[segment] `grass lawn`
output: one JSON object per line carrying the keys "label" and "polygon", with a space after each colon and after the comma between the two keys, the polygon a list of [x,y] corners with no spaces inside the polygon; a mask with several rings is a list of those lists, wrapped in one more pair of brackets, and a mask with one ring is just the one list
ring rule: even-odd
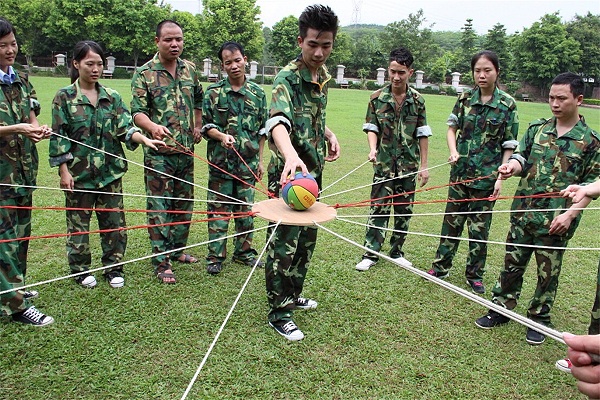
{"label": "grass lawn", "polygon": [[[320,302],[317,310],[296,313],[295,320],[307,337],[301,342],[289,343],[268,327],[263,269],[256,271],[188,397],[195,399],[359,399],[580,399],[572,377],[555,369],[554,362],[565,355],[565,346],[549,338],[542,346],[532,347],[525,342],[525,328],[514,322],[487,332],[475,327],[474,321],[487,310],[383,260],[365,274],[353,270],[363,251],[321,231],[303,294]],[[208,276],[203,263],[192,265],[176,264],[177,285],[161,285],[153,276],[149,260],[125,265],[126,283],[123,289],[111,289],[97,272],[98,285],[93,291],[80,288],[70,279],[36,287],[41,294],[35,306],[57,319],[53,325],[40,329],[0,320],[0,340],[4,344],[0,364],[0,399],[181,399],[251,269],[227,263],[219,276]],[[552,319],[558,330],[586,334],[595,289],[598,251],[567,251]],[[342,146],[342,158],[326,167],[324,188],[366,160],[368,148],[362,128],[369,91],[332,89],[328,109],[328,125],[337,135]],[[33,283],[69,274],[63,239],[31,240],[27,283]],[[445,122],[456,98],[425,95],[429,122],[435,135],[430,139],[430,166],[442,165],[448,158]],[[406,257],[422,270],[428,269],[438,244],[437,238],[410,235],[405,245]],[[598,210],[587,210],[570,248],[599,247]],[[65,233],[65,212],[41,210],[33,213],[33,235]],[[68,84],[68,79],[32,77],[43,108],[40,122],[50,124],[50,103],[57,89]],[[489,293],[503,265],[504,246],[490,244],[485,281]],[[530,120],[550,116],[548,104],[519,102],[520,134],[524,133]],[[130,231],[126,259],[135,259],[150,253],[147,231],[139,229]],[[331,194],[372,182],[372,168],[367,164],[323,194]],[[37,185],[58,188],[58,173],[47,165],[47,141],[38,146],[41,159]],[[442,216],[413,216],[410,231],[439,235]],[[144,194],[142,167],[131,164],[123,184],[125,193]],[[362,244],[365,228],[334,220],[326,227]],[[515,311],[524,315],[535,286],[535,263],[531,264],[525,276],[522,301]],[[64,205],[63,195],[56,190],[38,189],[34,195],[34,206]],[[498,213],[494,218],[489,240],[504,242],[508,228],[509,213]],[[467,245],[462,243],[449,282],[464,288],[464,267]],[[368,199],[368,187],[327,198],[327,204],[344,203]],[[432,170],[429,186],[447,184],[449,169],[448,165]],[[128,104],[130,97],[129,80],[105,80],[105,84],[119,91]],[[192,225],[189,244],[207,241],[205,224]],[[600,130],[600,109],[580,109],[593,129]],[[446,199],[446,188],[417,194],[417,200]],[[207,166],[197,159],[195,183],[206,187]],[[415,213],[441,213],[444,203],[416,205]],[[97,236],[92,236],[93,267],[100,267],[100,246]],[[146,208],[143,198],[125,197],[125,209]],[[127,213],[127,225],[145,224],[145,214]],[[262,250],[266,239],[264,230],[255,234],[255,249]],[[340,209],[338,215],[367,214],[367,208]],[[517,179],[506,181],[502,195],[513,195]],[[189,251],[203,260],[207,250],[203,245]],[[497,201],[496,210],[509,210],[510,200]],[[142,150],[127,155],[132,160],[142,162]],[[196,153],[205,157],[205,143],[196,146]],[[196,197],[201,200],[207,196],[203,189],[196,188]],[[256,218],[256,227],[266,227],[266,222]],[[198,201],[194,209],[205,210],[205,204]]]}

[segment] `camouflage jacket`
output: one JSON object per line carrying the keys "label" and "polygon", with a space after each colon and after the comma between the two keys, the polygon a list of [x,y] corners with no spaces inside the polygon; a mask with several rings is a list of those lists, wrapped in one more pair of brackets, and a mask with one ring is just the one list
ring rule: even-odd
{"label": "camouflage jacket", "polygon": [[[529,196],[540,194],[557,192],[572,184],[587,184],[596,181],[600,176],[600,136],[587,125],[580,115],[580,121],[568,132],[560,137],[556,134],[556,118],[537,120],[531,123],[528,129],[511,158],[520,162],[523,168],[515,196]],[[512,213],[513,223],[526,223],[532,220],[549,230],[550,222],[563,211],[538,212],[534,210],[569,208],[572,200],[561,197],[543,198],[526,198],[515,198],[512,204],[512,210],[533,210],[522,213]],[[568,235],[572,236],[582,213],[571,225]]]}
{"label": "camouflage jacket", "polygon": [[[306,165],[309,172],[320,182],[326,152],[325,125],[327,98],[327,84],[331,78],[325,66],[319,70],[318,82],[313,82],[310,71],[300,58],[291,62],[278,73],[274,81],[269,116],[266,126],[266,130],[269,136],[273,128],[279,124],[284,124],[290,135],[291,142],[299,157]],[[278,176],[283,170],[285,162],[283,157],[276,148],[270,137],[269,145],[272,157],[269,166],[269,176]]]}
{"label": "camouflage jacket", "polygon": [[76,143],[70,140],[53,135],[50,139],[49,156],[50,166],[55,167],[66,162],[74,181],[75,187],[81,189],[95,189],[102,188],[124,175],[127,169],[127,162],[114,156],[125,157],[121,142],[125,142],[129,150],[134,150],[138,145],[130,141],[132,133],[141,131],[133,125],[131,116],[119,93],[109,88],[96,84],[99,91],[97,107],[91,104],[87,97],[82,94],[78,80],[71,85],[59,90],[53,99],[52,114],[52,130],[60,135],[84,144]]}
{"label": "camouflage jacket", "polygon": [[[0,136],[0,183],[14,185],[35,186],[39,161],[36,147],[33,141],[21,134],[14,133],[7,135]],[[0,125],[7,126],[22,123],[30,123],[30,113],[32,109],[37,116],[40,111],[40,106],[37,100],[35,91],[30,83],[26,74],[19,72],[15,80],[11,85],[0,81]],[[0,200],[24,196],[30,194],[34,188],[0,186]]]}
{"label": "camouflage jacket", "polygon": [[[502,163],[502,156],[505,149],[515,149],[518,143],[517,138],[519,125],[516,102],[510,95],[496,88],[490,102],[483,104],[480,99],[480,89],[467,90],[460,95],[447,122],[450,127],[457,127],[456,147],[461,158],[451,167],[450,180],[454,182],[467,180],[493,174]],[[465,184],[476,189],[485,190],[492,190],[497,177],[486,178]]]}
{"label": "camouflage jacket", "polygon": [[[219,82],[209,86],[205,92],[203,104],[203,124],[202,133],[207,139],[207,157],[211,163],[226,171],[230,172],[243,179],[251,179],[253,175],[242,161],[240,155],[256,175],[259,163],[259,140],[266,134],[264,128],[267,117],[267,105],[265,93],[259,85],[247,80],[238,92],[232,88],[227,77]],[[233,136],[236,140],[234,146],[239,155],[232,149],[228,149],[222,146],[220,141],[212,139],[206,133],[210,128],[215,128],[222,132]],[[231,179],[231,177],[212,166],[209,166],[209,174]]]}
{"label": "camouflage jacket", "polygon": [[430,128],[427,124],[425,102],[420,93],[408,86],[406,96],[401,108],[397,107],[389,84],[371,94],[366,114],[366,121],[362,128],[364,132],[373,132],[377,134],[377,154],[374,166],[375,174],[379,176],[400,175],[417,171],[420,164],[420,152],[419,139],[423,137],[427,138],[432,134]]}
{"label": "camouflage jacket", "polygon": [[[132,92],[131,111],[133,116],[139,113],[145,114],[155,123],[168,128],[173,138],[181,145],[193,150],[194,140],[193,136],[195,123],[194,109],[202,109],[203,91],[195,65],[187,60],[177,59],[177,75],[174,79],[160,62],[157,53],[154,58],[137,69],[132,78]],[[167,147],[162,147],[157,151],[144,146],[145,153],[153,155],[162,154],[172,154],[177,152],[171,148],[177,145],[170,138],[164,138]]]}

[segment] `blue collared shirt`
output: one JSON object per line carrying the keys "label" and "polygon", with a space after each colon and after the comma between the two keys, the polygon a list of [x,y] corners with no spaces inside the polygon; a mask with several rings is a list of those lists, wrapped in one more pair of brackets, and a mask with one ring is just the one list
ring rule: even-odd
{"label": "blue collared shirt", "polygon": [[16,78],[16,74],[12,66],[8,66],[8,73],[6,73],[0,69],[0,82],[3,82],[7,84],[13,84]]}

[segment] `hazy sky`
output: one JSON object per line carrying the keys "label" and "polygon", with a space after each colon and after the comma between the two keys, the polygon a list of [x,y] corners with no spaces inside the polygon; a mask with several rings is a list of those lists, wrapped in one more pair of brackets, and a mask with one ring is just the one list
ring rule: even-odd
{"label": "hazy sky", "polygon": [[[578,0],[506,0],[502,1],[492,0],[483,1],[463,0],[351,0],[257,0],[256,4],[261,8],[261,19],[265,26],[271,27],[285,16],[292,15],[298,16],[306,6],[317,3],[329,5],[339,17],[342,27],[355,23],[387,25],[389,23],[407,18],[410,13],[416,13],[419,9],[423,9],[427,25],[434,24],[432,30],[436,31],[440,30],[459,31],[463,26],[467,18],[472,18],[474,29],[480,34],[484,34],[498,22],[504,25],[508,34],[519,31],[537,21],[545,14],[559,11],[563,21],[571,20],[575,14],[585,15],[588,11],[600,15],[600,1]],[[166,0],[173,8],[195,14],[200,12],[202,0]]]}

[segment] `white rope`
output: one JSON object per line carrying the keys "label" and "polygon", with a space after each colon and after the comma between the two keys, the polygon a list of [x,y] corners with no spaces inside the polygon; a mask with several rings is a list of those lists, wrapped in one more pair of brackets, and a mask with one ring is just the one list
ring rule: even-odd
{"label": "white rope", "polygon": [[174,252],[186,250],[217,241],[251,233],[269,228],[268,227],[262,227],[247,231],[230,235],[220,238],[209,240],[205,242],[190,245],[171,250],[139,257],[140,258],[125,261],[76,273],[60,277],[34,283],[7,290],[0,291],[0,295],[14,291],[21,290],[46,284],[75,277],[82,275],[117,267],[136,262],[141,261],[158,256],[169,254]]}
{"label": "white rope", "polygon": [[362,245],[332,231],[317,223],[315,225],[336,237],[345,241],[359,248],[363,249],[399,266],[404,269],[427,280],[445,288],[483,306],[493,310],[523,325],[548,336],[562,343],[565,343],[560,332],[522,316],[514,312],[492,302],[484,299],[468,291],[453,285],[416,268],[398,264],[391,257],[374,251]]}
{"label": "white rope", "polygon": [[494,241],[489,241],[459,237],[442,235],[428,234],[419,232],[396,230],[389,228],[384,228],[348,220],[343,218],[337,217],[338,220],[369,228],[380,229],[386,231],[429,237],[474,242],[503,245],[503,246],[526,247],[539,249],[558,250],[596,251],[600,251],[600,248],[588,247],[577,248],[569,247],[560,247],[536,245],[523,244]]}
{"label": "white rope", "polygon": [[51,133],[59,138],[60,137],[73,142],[116,158],[135,165],[139,166],[143,168],[179,181],[190,185],[216,194],[227,198],[234,201],[238,204],[242,203],[247,205],[247,203],[233,197],[225,195],[202,186],[185,180],[181,178],[177,177],[144,165],[135,161],[126,159],[126,158],[113,154],[98,148],[96,148],[87,144],[59,134],[54,132]]}
{"label": "white rope", "polygon": [[219,338],[247,286],[253,274],[257,267],[258,262],[263,256],[277,229],[281,222],[280,219],[275,226],[268,240],[257,258],[255,263],[242,287],[232,305],[216,335],[208,349],[208,350],[196,371],[186,390],[180,400],[185,400],[193,386]]}
{"label": "white rope", "polygon": [[431,167],[423,169],[404,175],[402,175],[379,181],[349,189],[332,194],[327,195],[320,198],[321,200],[330,197],[350,192],[356,190],[387,182],[396,179],[403,179],[419,173],[424,171],[428,171],[434,169],[450,164],[450,162],[446,162],[441,164]]}
{"label": "white rope", "polygon": [[335,181],[326,187],[322,189],[319,193],[323,193],[326,190],[330,188],[341,181],[342,180],[346,178],[353,173],[365,165],[372,162],[370,161],[372,160],[366,160],[365,162],[356,167],[345,175]]}
{"label": "white rope", "polygon": [[[378,218],[382,217],[389,218],[394,217],[429,216],[445,216],[447,212],[439,212],[437,213],[416,213],[394,214],[380,214],[376,215],[366,214],[358,214],[338,215],[338,217],[351,218]],[[524,213],[532,211],[530,210],[514,210],[500,210],[478,211],[452,212],[451,215],[462,215],[483,214],[506,213]],[[539,212],[564,211],[567,209],[561,208],[556,208],[554,209],[537,209],[534,211]],[[600,207],[595,207],[575,208],[573,207],[568,210],[600,210]]]}
{"label": "white rope", "polygon": [[[39,186],[23,185],[0,183],[0,186],[16,187],[23,188],[39,189],[50,190],[57,190],[67,192],[75,192],[97,194],[107,194],[107,192],[99,191],[76,189],[68,189],[57,187],[49,187]],[[205,203],[209,203],[214,201],[203,199],[179,198],[164,196],[157,196],[141,194],[119,193],[110,193],[116,195],[120,195],[124,197],[138,197],[159,199],[172,200],[185,201]],[[218,201],[218,203],[223,204],[227,204],[240,205],[240,201],[234,202],[224,202]],[[250,205],[247,203],[241,203],[244,205]]]}

